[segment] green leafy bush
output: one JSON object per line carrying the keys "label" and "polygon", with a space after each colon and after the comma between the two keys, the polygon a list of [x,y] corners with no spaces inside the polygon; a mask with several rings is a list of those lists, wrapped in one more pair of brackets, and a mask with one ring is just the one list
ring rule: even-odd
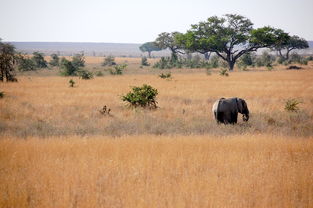
{"label": "green leafy bush", "polygon": [[76,68],[83,67],[85,66],[85,59],[83,54],[77,54],[72,57],[72,61],[71,61],[73,66]]}
{"label": "green leafy bush", "polygon": [[35,62],[33,60],[22,55],[18,55],[17,58],[17,67],[19,71],[32,71],[37,70],[37,68]]}
{"label": "green leafy bush", "polygon": [[149,85],[144,84],[143,86],[139,87],[133,87],[131,92],[127,93],[126,95],[122,96],[122,101],[127,102],[127,104],[131,107],[139,107],[153,109],[157,108],[156,96],[158,95],[158,90]]}
{"label": "green leafy bush", "polygon": [[227,69],[220,69],[219,74],[222,76],[229,76],[228,71],[227,73]]}
{"label": "green leafy bush", "polygon": [[44,54],[39,52],[34,52],[33,55],[33,57],[31,58],[35,64],[36,67],[39,68],[47,68],[47,61],[45,61],[44,56]]}
{"label": "green leafy bush", "polygon": [[61,59],[60,67],[61,71],[60,72],[62,76],[77,76],[78,74],[79,68],[75,67],[72,63],[72,62],[64,58]]}
{"label": "green leafy bush", "polygon": [[4,96],[4,92],[2,91],[0,91],[0,98],[3,98]]}
{"label": "green leafy bush", "polygon": [[75,81],[71,79],[69,81],[70,87],[74,87],[75,83]]}
{"label": "green leafy bush", "polygon": [[116,65],[116,62],[113,60],[116,59],[112,56],[108,56],[106,57],[105,57],[103,62],[102,65],[103,66],[112,66]]}
{"label": "green leafy bush", "polygon": [[166,74],[162,73],[158,76],[163,79],[170,79],[171,77],[171,73],[170,72],[168,73],[164,73]]}
{"label": "green leafy bush", "polygon": [[51,59],[49,63],[51,66],[59,66],[60,59],[58,55],[56,54],[51,54]]}
{"label": "green leafy bush", "polygon": [[124,70],[127,66],[127,64],[117,64],[119,65],[115,65],[114,68],[109,70],[111,75],[122,75]]}
{"label": "green leafy bush", "polygon": [[85,70],[81,70],[78,72],[78,76],[82,79],[89,80],[87,79],[92,79],[93,77],[93,76],[92,72]]}
{"label": "green leafy bush", "polygon": [[150,66],[149,62],[148,64],[148,59],[146,57],[142,57],[141,60],[141,66]]}
{"label": "green leafy bush", "polygon": [[295,112],[299,111],[299,107],[298,105],[303,102],[301,102],[296,99],[288,99],[285,103],[285,110],[291,112]]}

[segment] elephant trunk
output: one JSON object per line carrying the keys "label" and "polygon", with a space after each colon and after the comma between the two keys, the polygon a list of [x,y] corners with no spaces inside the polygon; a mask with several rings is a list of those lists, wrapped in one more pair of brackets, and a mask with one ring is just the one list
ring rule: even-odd
{"label": "elephant trunk", "polygon": [[243,114],[243,121],[247,122],[249,119],[249,113],[245,114]]}

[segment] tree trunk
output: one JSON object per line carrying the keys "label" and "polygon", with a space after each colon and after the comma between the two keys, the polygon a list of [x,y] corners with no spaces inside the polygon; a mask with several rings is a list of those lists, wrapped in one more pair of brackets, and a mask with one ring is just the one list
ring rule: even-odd
{"label": "tree trunk", "polygon": [[288,50],[287,48],[286,59],[287,60],[289,60],[289,54],[291,50]]}
{"label": "tree trunk", "polygon": [[229,67],[229,71],[233,71],[235,64],[235,60],[229,60],[228,63]]}
{"label": "tree trunk", "polygon": [[210,58],[211,53],[205,52],[207,53],[204,53],[205,60],[209,60]]}

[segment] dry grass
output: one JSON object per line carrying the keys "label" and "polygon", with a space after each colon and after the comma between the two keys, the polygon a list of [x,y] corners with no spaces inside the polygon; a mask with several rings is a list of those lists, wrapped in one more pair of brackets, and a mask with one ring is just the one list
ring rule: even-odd
{"label": "dry grass", "polygon": [[[81,80],[77,78],[29,76],[19,76],[19,83],[0,83],[0,90],[5,92],[5,97],[0,100],[0,207],[313,207],[313,201],[313,70],[310,64],[307,69],[296,71],[264,71],[234,72],[228,77],[222,77],[215,72],[210,76],[205,75],[205,71],[182,73],[180,69],[172,72],[173,80],[162,80],[155,74],[148,74],[98,77],[92,80]],[[217,125],[211,114],[211,106],[217,98],[235,96],[243,98],[247,101],[252,116],[247,124],[241,121],[235,126]],[[119,96],[128,93],[130,86],[141,85],[145,83],[159,89],[158,104],[160,108],[154,111],[136,110],[126,109]],[[299,112],[289,113],[284,110],[285,101],[290,98],[298,98],[301,102]],[[111,115],[104,116],[99,111],[105,105],[112,109]],[[72,78],[77,86],[70,89],[68,82]]]}
{"label": "dry grass", "polygon": [[313,138],[305,139],[249,135],[226,137],[163,137],[149,136],[127,137],[112,139],[104,137],[82,138],[74,137],[42,139],[34,138],[27,140],[21,140],[12,138],[0,140],[0,195],[0,207],[159,207],[313,207],[313,201],[313,153]]}

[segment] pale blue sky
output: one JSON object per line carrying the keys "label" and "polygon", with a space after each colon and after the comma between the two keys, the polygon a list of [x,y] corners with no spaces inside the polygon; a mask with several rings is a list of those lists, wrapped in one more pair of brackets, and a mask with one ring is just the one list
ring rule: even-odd
{"label": "pale blue sky", "polygon": [[249,18],[255,24],[255,28],[268,25],[283,29],[293,35],[298,35],[309,40],[313,40],[313,0],[222,0],[150,0],[64,0],[0,0],[0,37],[5,41],[25,41],[92,42],[138,43],[141,43],[154,40],[159,33],[176,31],[185,32],[191,25],[204,20],[211,16],[215,15],[219,16],[229,13],[235,13],[243,15]]}

